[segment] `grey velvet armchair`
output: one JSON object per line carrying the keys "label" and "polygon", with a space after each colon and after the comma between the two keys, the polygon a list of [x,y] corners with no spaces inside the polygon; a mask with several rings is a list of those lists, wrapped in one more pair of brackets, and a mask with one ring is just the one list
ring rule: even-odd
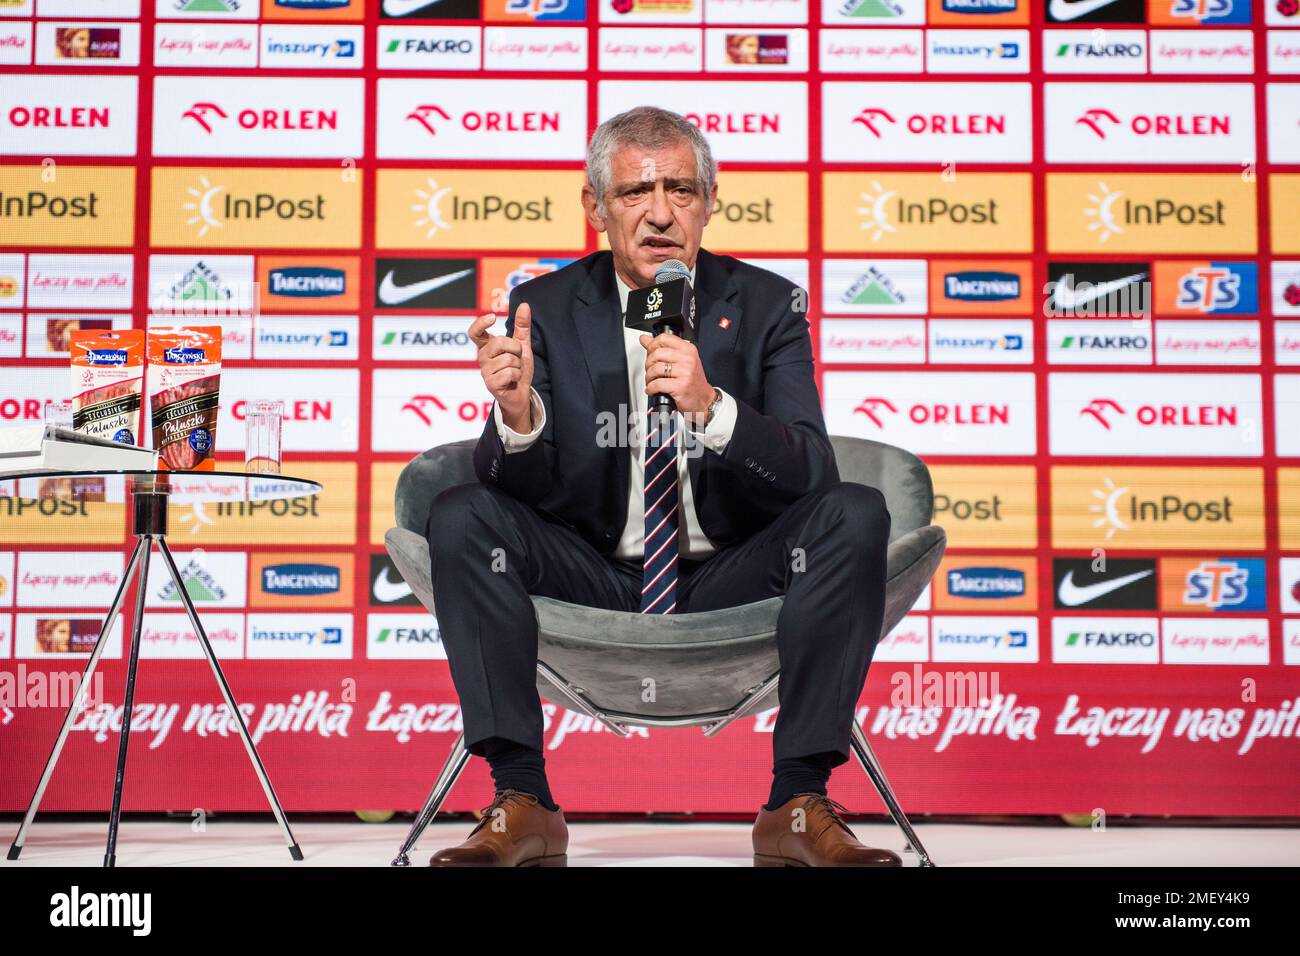
{"label": "grey velvet armchair", "polygon": [[[620,736],[629,736],[629,727],[699,727],[710,737],[735,720],[774,705],[779,674],[775,624],[784,598],[776,597],[736,608],[658,616],[591,608],[534,596],[539,629],[538,691],[545,700],[589,715]],[[945,530],[932,523],[933,495],[929,471],[919,459],[900,448],[869,440],[832,436],[840,478],[880,488],[892,515],[882,639],[913,606],[937,569],[947,544]],[[446,487],[477,481],[471,460],[473,439],[435,447],[412,460],[401,473],[396,489],[395,512],[398,526],[387,531],[384,542],[393,562],[425,607],[435,614],[428,546],[424,535],[431,501]],[[902,809],[860,726],[853,724],[852,749],[922,867],[933,864]],[[392,865],[409,866],[409,854],[470,759],[460,736]],[[658,691],[654,703],[642,701],[640,675],[655,672]]]}

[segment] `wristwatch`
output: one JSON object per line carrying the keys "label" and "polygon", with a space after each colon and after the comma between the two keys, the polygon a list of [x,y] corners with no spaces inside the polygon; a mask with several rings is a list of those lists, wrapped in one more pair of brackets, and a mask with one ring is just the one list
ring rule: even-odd
{"label": "wristwatch", "polygon": [[723,393],[715,385],[715,397],[708,407],[705,420],[704,426],[707,430],[708,425],[712,422],[718,408],[722,402],[723,398]]}

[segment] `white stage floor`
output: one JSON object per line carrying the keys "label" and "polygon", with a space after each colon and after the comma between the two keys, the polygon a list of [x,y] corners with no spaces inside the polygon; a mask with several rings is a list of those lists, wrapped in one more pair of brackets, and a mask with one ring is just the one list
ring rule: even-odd
{"label": "white stage floor", "polygon": [[[1294,866],[1300,863],[1300,829],[1270,828],[1112,827],[1103,832],[1060,826],[922,824],[917,831],[939,866],[1074,866],[1097,867],[1158,866]],[[387,866],[406,835],[410,820],[383,824],[290,821],[305,854],[304,864],[293,864],[273,822],[211,821],[203,833],[194,833],[187,821],[124,822],[120,828],[117,855],[118,866]],[[570,866],[751,866],[750,828],[748,824],[640,823],[570,823]],[[43,866],[100,866],[105,848],[107,823],[43,822],[38,816],[19,861],[10,863],[0,858],[0,867]],[[430,825],[411,858],[413,867],[424,867],[435,849],[460,842],[473,826],[470,820]],[[852,824],[863,843],[902,851],[902,836],[891,824]],[[17,821],[0,824],[0,849],[7,849],[18,829]],[[916,866],[916,856],[904,853],[904,865]]]}

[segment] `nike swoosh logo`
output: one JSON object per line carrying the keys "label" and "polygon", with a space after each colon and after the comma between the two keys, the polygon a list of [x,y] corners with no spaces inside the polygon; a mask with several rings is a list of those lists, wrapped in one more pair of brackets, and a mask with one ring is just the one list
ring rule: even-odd
{"label": "nike swoosh logo", "polygon": [[[1049,11],[1054,20],[1065,21],[1076,19],[1115,2],[1115,0],[1051,0]],[[385,1],[385,9],[389,1]]]}
{"label": "nike swoosh logo", "polygon": [[1052,295],[1053,303],[1059,308],[1065,310],[1072,309],[1119,291],[1145,279],[1147,273],[1139,273],[1133,275],[1102,283],[1092,285],[1082,290],[1066,286],[1059,282],[1054,287]]}
{"label": "nike swoosh logo", "polygon": [[424,7],[431,6],[441,1],[439,0],[383,0],[382,8],[389,16],[398,17],[405,16]]}
{"label": "nike swoosh logo", "polygon": [[1114,579],[1107,580],[1084,586],[1075,585],[1072,579],[1073,573],[1071,569],[1062,580],[1058,592],[1058,598],[1062,605],[1069,607],[1080,606],[1121,588],[1128,584],[1154,574],[1154,570],[1145,570]]}
{"label": "nike swoosh logo", "polygon": [[414,593],[410,586],[404,581],[393,582],[388,578],[389,569],[384,567],[380,575],[375,579],[373,590],[375,598],[382,603],[389,603],[398,601]]}
{"label": "nike swoosh logo", "polygon": [[472,273],[474,269],[465,269],[461,271],[402,286],[396,284],[392,270],[386,274],[378,291],[378,296],[381,302],[387,305],[399,305],[447,285],[456,280]]}

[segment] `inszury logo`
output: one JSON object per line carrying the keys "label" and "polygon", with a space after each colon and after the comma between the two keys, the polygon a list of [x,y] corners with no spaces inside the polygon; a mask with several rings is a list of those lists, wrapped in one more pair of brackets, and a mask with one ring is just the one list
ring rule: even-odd
{"label": "inszury logo", "polygon": [[[280,131],[294,132],[301,131],[338,130],[338,111],[325,109],[260,109],[244,108],[236,111],[234,119],[239,128],[247,130]],[[209,134],[213,133],[216,126],[232,117],[219,104],[211,102],[197,102],[181,114],[183,118],[191,120]]]}
{"label": "inszury logo", "polygon": [[[902,118],[901,128],[912,134],[963,135],[1006,135],[1007,119],[1006,114],[975,113],[925,114],[915,113]],[[866,107],[850,122],[863,126],[878,139],[883,139],[882,130],[900,125],[900,121],[883,108]]]}
{"label": "inszury logo", "polygon": [[1154,610],[1156,606],[1156,561],[1148,559],[1129,559],[1107,558],[1098,569],[1096,559],[1057,558],[1053,560],[1054,600],[1056,608],[1074,608],[1140,610]]}
{"label": "inszury logo", "polygon": [[[1133,408],[1133,420],[1140,426],[1181,428],[1192,427],[1237,427],[1239,418],[1239,406],[1210,403],[1202,404],[1147,404],[1139,405]],[[1093,398],[1080,409],[1080,415],[1091,417],[1107,430],[1111,430],[1111,420],[1116,417],[1127,415],[1128,411],[1116,401],[1108,398]]]}
{"label": "inszury logo", "polygon": [[455,123],[466,131],[493,133],[503,132],[516,133],[524,132],[551,133],[560,131],[560,113],[531,110],[526,111],[468,110],[461,113],[457,121],[438,104],[419,104],[405,118],[418,124],[435,137],[440,123]]}
{"label": "inszury logo", "polygon": [[470,309],[475,307],[477,300],[476,264],[474,260],[396,259],[380,259],[376,265],[376,308],[415,308]]}

